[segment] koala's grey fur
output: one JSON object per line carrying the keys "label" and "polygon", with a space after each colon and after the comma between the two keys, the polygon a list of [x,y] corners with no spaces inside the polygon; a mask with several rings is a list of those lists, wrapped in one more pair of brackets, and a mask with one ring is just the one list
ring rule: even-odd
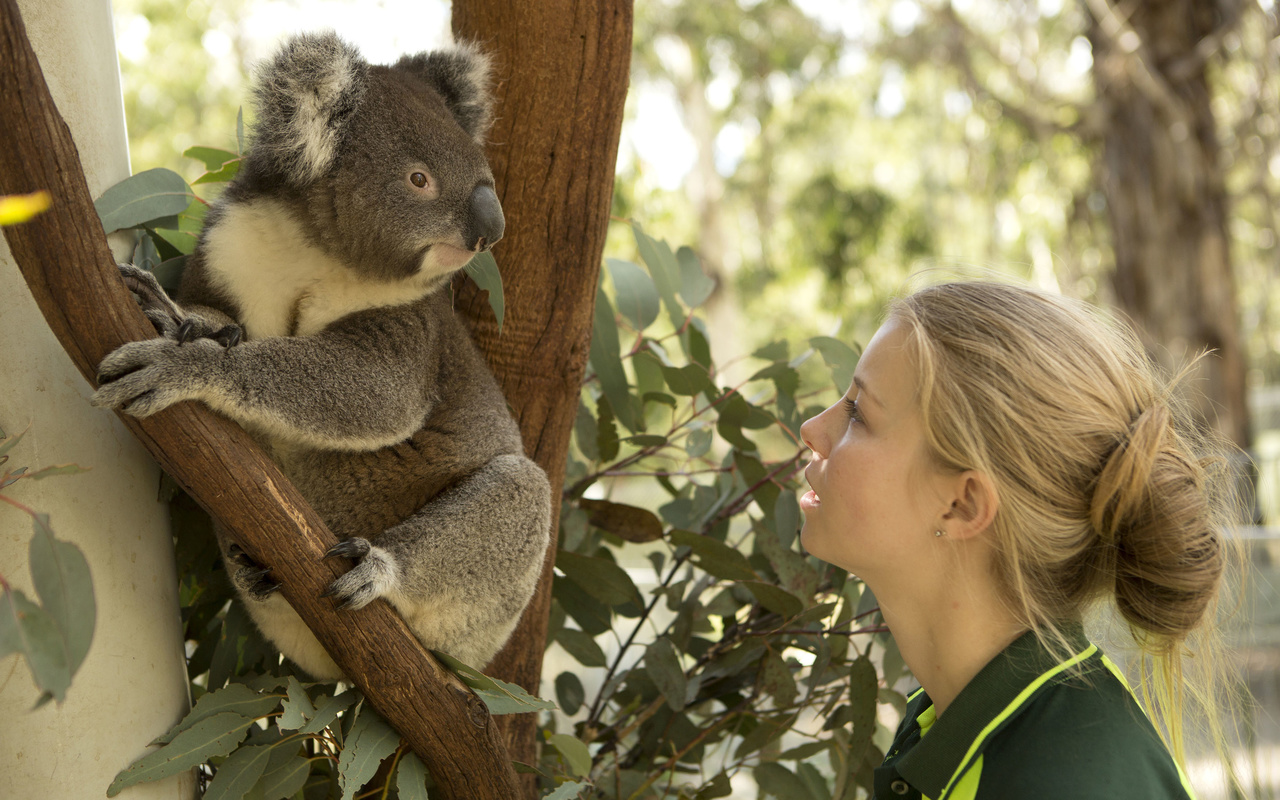
{"label": "koala's grey fur", "polygon": [[[163,335],[124,346],[103,360],[95,403],[145,417],[181,400],[199,400],[239,422],[260,441],[343,542],[331,552],[359,560],[330,590],[343,605],[358,608],[381,596],[398,609],[423,644],[482,668],[507,640],[536,584],[549,538],[551,499],[546,475],[528,458],[499,388],[449,304],[448,276],[502,235],[503,219],[481,146],[490,120],[487,60],[471,47],[405,57],[392,67],[367,65],[355,49],[331,34],[296,36],[260,71],[255,94],[259,120],[240,172],[208,215],[205,231],[186,269],[176,305],[144,271],[122,266],[126,281]],[[339,678],[339,670],[259,566],[219,529],[225,563],[255,622],[286,656],[317,678]]]}

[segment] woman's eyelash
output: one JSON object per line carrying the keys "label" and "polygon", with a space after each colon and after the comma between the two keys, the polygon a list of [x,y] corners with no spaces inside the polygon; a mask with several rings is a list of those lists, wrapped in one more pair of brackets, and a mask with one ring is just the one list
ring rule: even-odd
{"label": "woman's eyelash", "polygon": [[861,421],[862,417],[856,400],[845,397],[844,401],[845,409],[850,419],[856,421]]}

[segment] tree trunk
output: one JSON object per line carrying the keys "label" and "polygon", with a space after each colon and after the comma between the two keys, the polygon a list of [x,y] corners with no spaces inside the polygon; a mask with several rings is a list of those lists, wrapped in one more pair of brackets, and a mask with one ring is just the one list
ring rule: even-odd
{"label": "tree trunk", "polygon": [[[376,603],[354,612],[340,612],[320,594],[344,568],[324,561],[324,552],[337,541],[300,495],[239,427],[198,404],[182,403],[146,420],[123,419],[169,473],[233,533],[248,553],[282,580],[284,594],[347,675],[420,756],[436,781],[441,798],[510,800],[519,790],[497,727],[480,700],[427,653],[388,603]],[[128,341],[154,337],[154,330],[123,286],[94,210],[79,159],[67,128],[52,101],[13,0],[0,0],[0,161],[0,195],[47,189],[54,199],[51,209],[25,224],[4,229],[12,254],[47,322],[84,377],[93,383],[97,364],[108,353]]]}
{"label": "tree trunk", "polygon": [[[632,5],[628,0],[543,0],[531,4],[492,0],[454,0],[453,29],[456,39],[478,41],[493,56],[496,80],[495,122],[488,154],[507,222],[506,235],[494,252],[503,274],[506,313],[501,334],[486,301],[470,282],[456,281],[456,307],[468,320],[519,421],[527,452],[546,470],[556,499],[562,491],[568,448],[590,346],[595,296],[608,221],[631,55]],[[510,641],[487,670],[493,675],[538,691],[551,598],[551,579],[556,547],[554,535],[539,588]],[[536,721],[531,714],[499,718],[513,760],[537,763]],[[525,776],[525,796],[536,797],[532,776]]]}
{"label": "tree trunk", "polygon": [[1251,432],[1246,399],[1246,367],[1227,232],[1227,198],[1203,52],[1197,50],[1230,16],[1229,1],[1178,0],[1126,3],[1120,12],[1104,0],[1085,0],[1092,16],[1089,34],[1094,54],[1094,81],[1103,119],[1103,146],[1098,179],[1107,201],[1115,256],[1114,287],[1120,307],[1135,321],[1153,357],[1173,369],[1207,348],[1214,353],[1200,362],[1191,382],[1201,400],[1197,412],[1202,420],[1245,449],[1251,444]]}

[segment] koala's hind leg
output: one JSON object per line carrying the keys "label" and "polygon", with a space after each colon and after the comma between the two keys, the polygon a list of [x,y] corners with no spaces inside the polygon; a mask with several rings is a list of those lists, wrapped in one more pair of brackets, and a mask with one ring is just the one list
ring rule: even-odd
{"label": "koala's hind leg", "polygon": [[269,570],[249,557],[246,552],[217,525],[216,532],[225,567],[232,583],[251,618],[265,637],[284,655],[317,680],[337,680],[343,677],[341,671],[308,627],[284,598],[277,594],[281,584],[272,578]]}
{"label": "koala's hind leg", "polygon": [[358,558],[359,564],[333,583],[328,593],[344,606],[358,608],[381,596],[397,609],[425,647],[443,651],[479,669],[486,665],[505,643],[536,586],[549,538],[550,516],[550,488],[544,473],[531,461],[520,455],[501,455],[428,503],[414,516],[369,539],[354,537],[335,547],[331,554]]}

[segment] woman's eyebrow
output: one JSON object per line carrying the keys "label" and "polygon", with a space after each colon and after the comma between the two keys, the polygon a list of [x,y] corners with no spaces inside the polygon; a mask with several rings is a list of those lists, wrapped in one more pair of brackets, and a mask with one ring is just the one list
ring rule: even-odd
{"label": "woman's eyebrow", "polygon": [[864,394],[875,404],[883,408],[883,405],[875,395],[868,390],[865,381],[860,377],[855,375],[853,379],[853,384],[859,389],[860,394]]}

